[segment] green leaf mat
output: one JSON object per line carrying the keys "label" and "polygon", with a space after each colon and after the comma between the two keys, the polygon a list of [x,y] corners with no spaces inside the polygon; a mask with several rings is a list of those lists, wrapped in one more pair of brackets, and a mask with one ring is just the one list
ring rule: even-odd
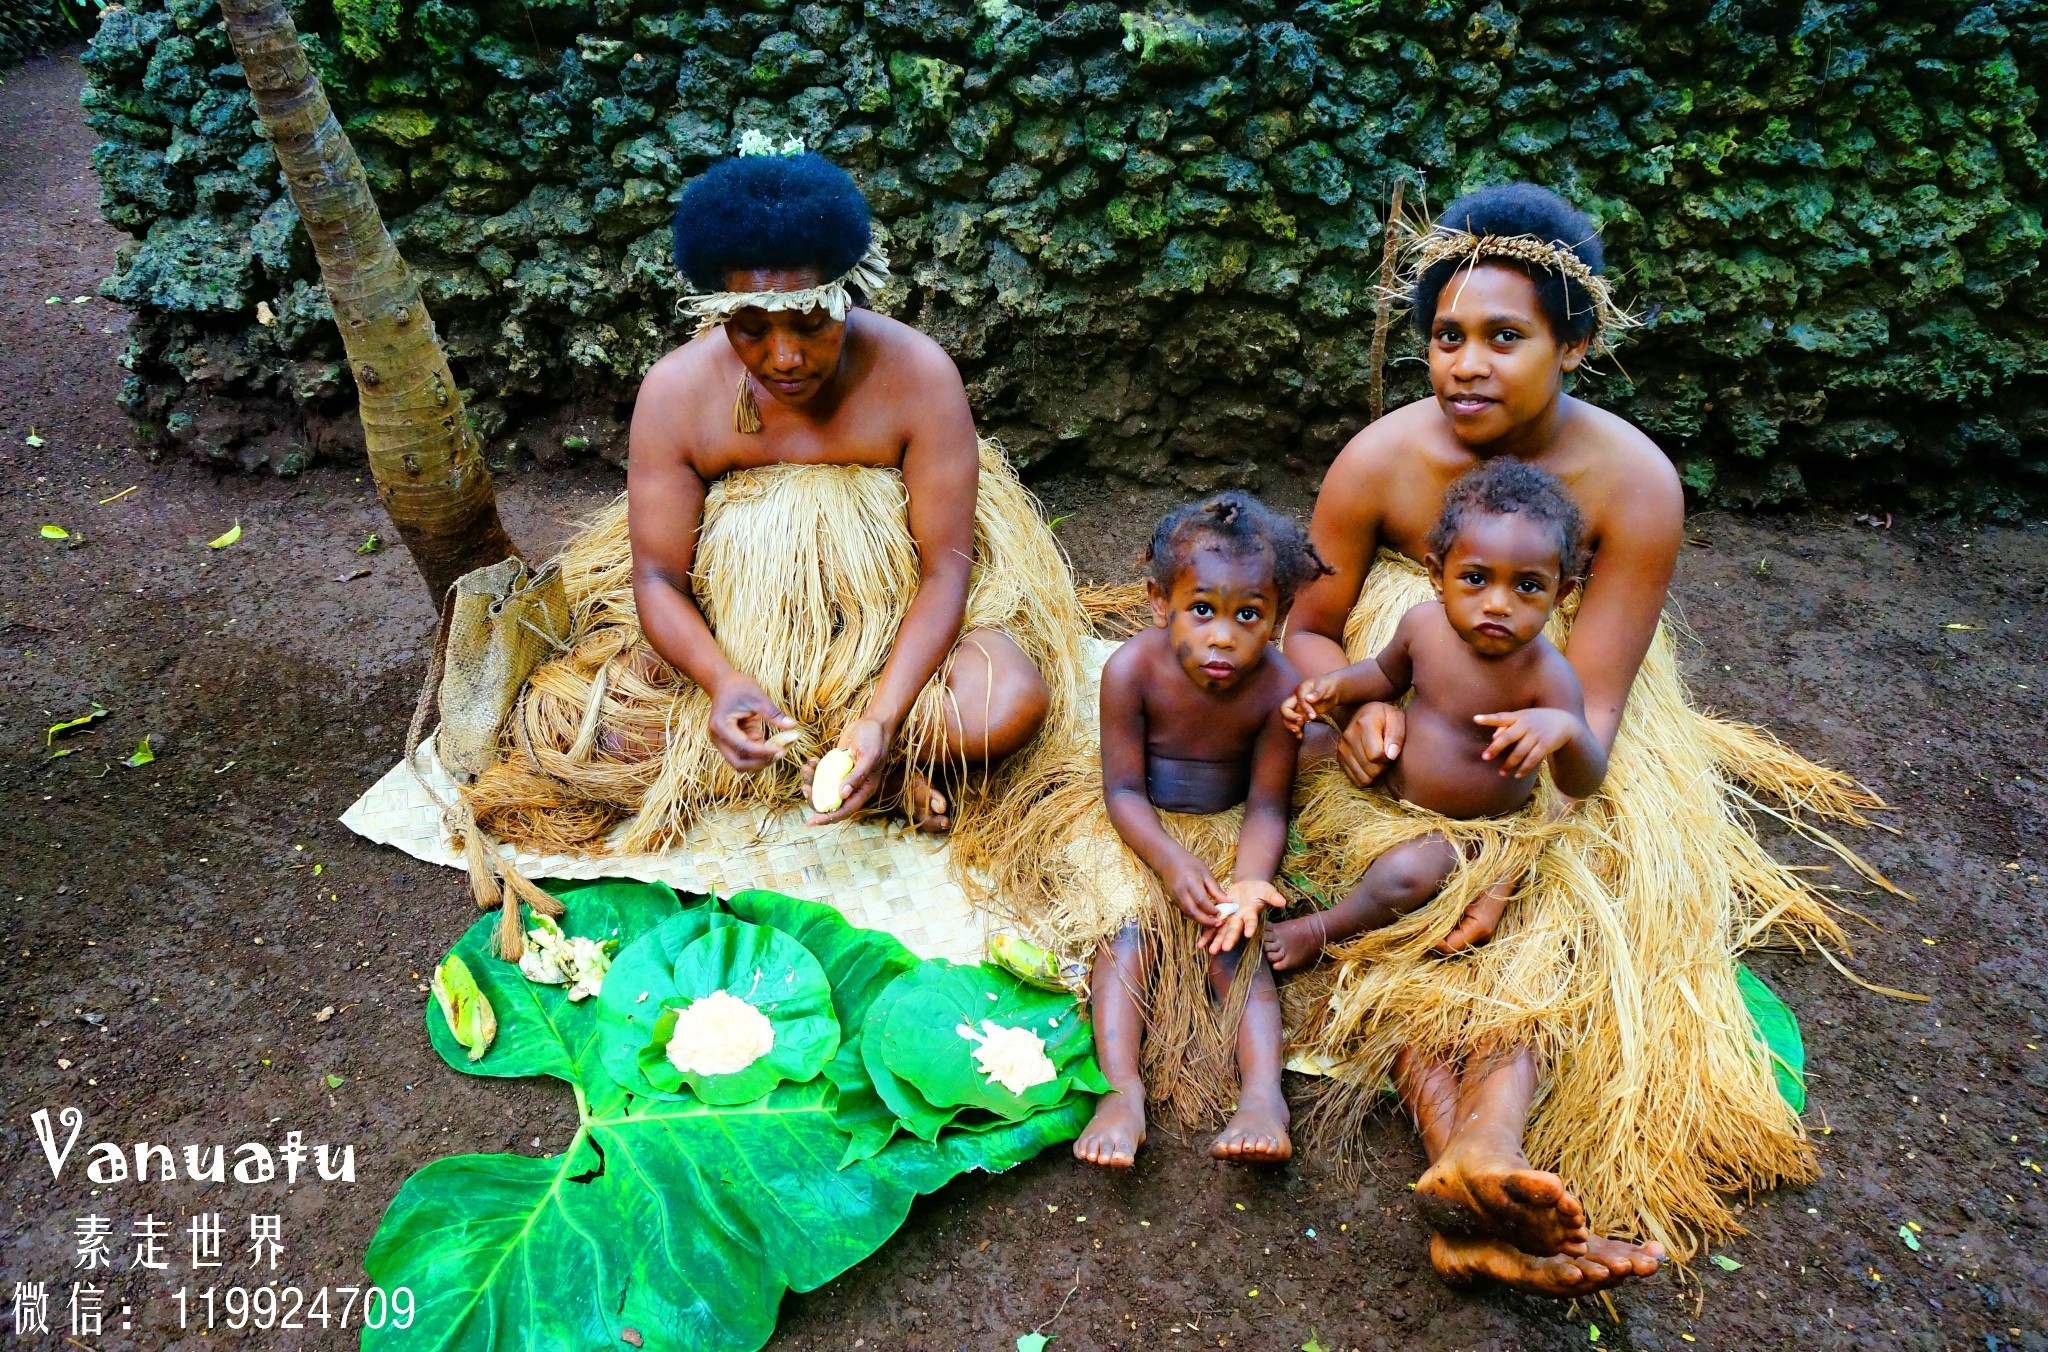
{"label": "green leaf mat", "polygon": [[[707,1103],[734,1107],[760,1098],[781,1082],[804,1082],[816,1076],[837,1051],[841,1033],[832,1009],[829,979],[818,962],[798,941],[769,926],[742,923],[711,930],[681,950],[674,971],[675,990],[636,1061],[643,1077],[671,1100],[693,1095]],[[768,1016],[774,1042],[765,1054],[741,1070],[718,1075],[679,1071],[667,1054],[679,1012],[695,1001],[720,990],[729,993]]]}
{"label": "green leaf mat", "polygon": [[[967,966],[933,960],[893,985],[894,998],[883,1016],[870,1011],[867,1036],[872,1040],[878,1017],[881,1022],[881,1053],[888,1070],[911,1086],[934,1108],[979,1108],[1011,1121],[1060,1102],[1076,1086],[1098,1094],[1110,1089],[1093,1060],[1091,1031],[1071,996],[1030,987],[989,965]],[[985,1077],[973,1059],[976,1044],[957,1031],[963,1024],[980,1031],[987,1020],[1006,1027],[1025,1027],[1042,1038],[1057,1076],[1018,1095]]]}
{"label": "green leaf mat", "polygon": [[[656,1352],[754,1352],[770,1338],[783,1292],[815,1289],[871,1254],[901,1226],[913,1200],[971,1169],[1002,1171],[1080,1133],[1093,1104],[1079,1089],[1019,1120],[964,1121],[927,1139],[897,1133],[899,1122],[866,1072],[861,1033],[878,996],[922,964],[891,937],[849,926],[833,909],[761,891],[688,902],[663,885],[607,881],[558,887],[568,934],[621,940],[600,997],[571,1005],[563,988],[534,985],[488,953],[494,918],[481,919],[455,944],[498,1014],[498,1041],[473,1064],[431,1003],[426,1017],[433,1046],[455,1070],[490,1076],[553,1076],[574,1086],[579,1123],[566,1149],[552,1157],[466,1154],[428,1164],[403,1185],[371,1242],[364,1264],[378,1286],[411,1288],[418,1310],[409,1328],[365,1330],[364,1349],[473,1349],[477,1352],[595,1352],[639,1344]],[[712,932],[762,926],[797,942],[826,974],[841,1040],[822,1071],[742,1104],[715,1105],[691,1095],[652,1097],[636,1061],[676,984],[677,959]]]}

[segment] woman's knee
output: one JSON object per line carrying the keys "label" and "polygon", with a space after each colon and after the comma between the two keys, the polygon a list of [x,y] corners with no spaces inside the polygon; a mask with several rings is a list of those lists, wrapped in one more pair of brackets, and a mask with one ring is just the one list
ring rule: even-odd
{"label": "woman's knee", "polygon": [[1014,753],[1033,737],[1049,713],[1052,694],[1042,674],[1013,639],[997,630],[975,630],[963,636],[956,651],[948,681],[950,694],[948,728],[954,752],[972,760],[995,760]]}

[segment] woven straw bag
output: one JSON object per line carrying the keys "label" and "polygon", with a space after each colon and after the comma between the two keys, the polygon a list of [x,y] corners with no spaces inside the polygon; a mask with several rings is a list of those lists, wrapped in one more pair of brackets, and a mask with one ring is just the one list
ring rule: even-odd
{"label": "woven straw bag", "polygon": [[461,577],[449,591],[437,646],[438,685],[432,691],[441,715],[434,741],[439,761],[459,781],[470,782],[499,758],[499,733],[534,668],[565,646],[570,624],[565,588],[558,568],[551,562],[531,571],[523,560],[513,557]]}
{"label": "woven straw bag", "polygon": [[[567,646],[571,623],[564,582],[554,562],[531,571],[523,559],[512,557],[459,578],[445,596],[433,657],[415,707],[406,745],[407,763],[414,766],[427,722],[438,706],[440,721],[435,737],[436,756],[458,783],[468,783],[499,759],[499,734],[536,665]],[[561,915],[560,903],[519,874],[494,841],[477,827],[465,794],[447,803],[421,778],[430,796],[441,804],[449,833],[464,853],[473,891],[481,908],[501,907],[501,922],[493,943],[498,956],[516,962],[525,949],[519,911],[522,900],[544,914]]]}

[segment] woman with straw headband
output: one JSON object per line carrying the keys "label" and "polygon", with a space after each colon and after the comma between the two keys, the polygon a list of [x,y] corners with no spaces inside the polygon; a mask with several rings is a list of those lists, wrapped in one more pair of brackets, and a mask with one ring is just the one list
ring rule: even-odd
{"label": "woman with straw headband", "polygon": [[753,138],[685,189],[674,220],[675,256],[698,333],[650,369],[635,405],[627,495],[570,543],[561,560],[577,625],[569,651],[536,671],[508,729],[505,758],[469,789],[480,826],[505,840],[543,850],[650,850],[668,845],[706,809],[723,804],[785,805],[801,800],[823,752],[842,750],[843,787],[812,796],[814,826],[890,805],[921,829],[975,831],[960,792],[1003,789],[1003,775],[960,775],[940,788],[941,768],[988,767],[1022,752],[1073,751],[1081,706],[1080,643],[1087,629],[1066,564],[1032,501],[999,451],[978,443],[959,372],[933,340],[864,306],[890,276],[863,197],[847,174],[820,157]]}
{"label": "woman with straw headband", "polygon": [[[1427,342],[1434,396],[1396,410],[1360,432],[1333,463],[1319,494],[1311,538],[1335,572],[1304,590],[1291,615],[1286,653],[1307,676],[1322,674],[1380,649],[1401,614],[1430,593],[1420,562],[1448,484],[1487,458],[1510,455],[1558,476],[1582,510],[1593,561],[1580,599],[1554,617],[1552,634],[1584,686],[1586,721],[1612,757],[1601,791],[1576,805],[1555,794],[1516,839],[1474,841],[1435,901],[1400,925],[1332,944],[1329,962],[1291,987],[1298,1035],[1335,1073],[1315,1118],[1348,1132],[1390,1073],[1433,1161],[1416,1188],[1435,1228],[1431,1259],[1444,1278],[1573,1297],[1654,1272],[1667,1251],[1686,1258],[1702,1238],[1738,1228],[1720,1193],[1813,1178],[1814,1156],[1797,1116],[1783,1101],[1736,984],[1735,954],[1773,932],[1800,944],[1840,938],[1816,893],[1763,850],[1741,813],[1743,781],[1792,806],[1855,820],[1876,801],[1840,775],[1810,764],[1758,730],[1698,713],[1686,699],[1661,615],[1682,537],[1684,499],[1672,464],[1637,427],[1564,393],[1565,378],[1635,323],[1613,298],[1593,224],[1548,190],[1518,183],[1472,192],[1412,240],[1406,299]],[[1344,712],[1308,751],[1297,797],[1312,876],[1330,895],[1344,895],[1378,854],[1442,826],[1368,786],[1401,751],[1402,711],[1371,704]]]}

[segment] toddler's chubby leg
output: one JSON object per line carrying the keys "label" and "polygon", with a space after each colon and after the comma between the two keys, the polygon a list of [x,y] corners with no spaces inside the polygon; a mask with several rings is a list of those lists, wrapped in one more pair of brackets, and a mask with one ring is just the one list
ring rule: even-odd
{"label": "toddler's chubby leg", "polygon": [[1141,996],[1149,990],[1150,967],[1145,945],[1135,924],[1101,946],[1091,974],[1093,1031],[1099,1065],[1114,1089],[1099,1100],[1094,1116],[1072,1147],[1077,1159],[1113,1168],[1130,1168],[1146,1138],[1145,1093],[1138,1069],[1144,1018]]}
{"label": "toddler's chubby leg", "polygon": [[[1237,1112],[1212,1144],[1211,1153],[1216,1158],[1248,1163],[1278,1163],[1291,1158],[1290,1113],[1282,1091],[1281,1072],[1284,1059],[1284,1037],[1277,993],[1271,971],[1261,962],[1254,976],[1236,1038],[1241,1088]],[[1248,943],[1213,958],[1210,963],[1209,982],[1219,1001],[1226,998],[1239,961],[1259,961]]]}
{"label": "toddler's chubby leg", "polygon": [[1276,972],[1290,970],[1312,963],[1326,945],[1338,943],[1366,930],[1382,927],[1430,901],[1459,863],[1458,852],[1441,834],[1431,834],[1399,845],[1376,858],[1346,897],[1330,909],[1267,926],[1265,940],[1266,958]]}

